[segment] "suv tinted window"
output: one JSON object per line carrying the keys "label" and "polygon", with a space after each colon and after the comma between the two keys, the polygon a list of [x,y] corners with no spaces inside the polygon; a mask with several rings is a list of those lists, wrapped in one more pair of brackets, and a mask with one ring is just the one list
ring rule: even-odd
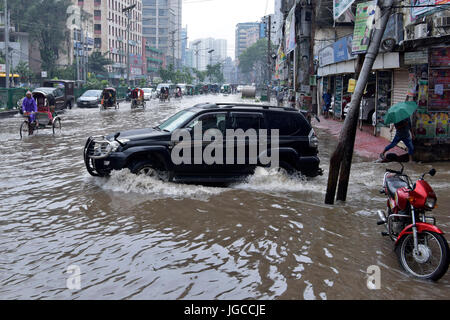
{"label": "suv tinted window", "polygon": [[210,114],[205,114],[200,116],[196,118],[192,121],[185,127],[190,128],[194,128],[201,120],[202,124],[202,132],[204,133],[208,130],[212,129],[216,129],[220,130],[223,134],[225,133],[226,123],[226,113],[214,113]]}
{"label": "suv tinted window", "polygon": [[253,129],[258,131],[260,128],[260,122],[263,118],[262,114],[254,114],[248,113],[250,114],[240,113],[232,113],[231,118],[231,128],[235,130],[238,129],[243,129],[241,130],[246,131],[249,129]]}
{"label": "suv tinted window", "polygon": [[307,136],[311,128],[307,122],[300,113],[286,112],[268,112],[266,115],[268,123],[269,130],[274,129],[278,129],[280,135],[296,135]]}

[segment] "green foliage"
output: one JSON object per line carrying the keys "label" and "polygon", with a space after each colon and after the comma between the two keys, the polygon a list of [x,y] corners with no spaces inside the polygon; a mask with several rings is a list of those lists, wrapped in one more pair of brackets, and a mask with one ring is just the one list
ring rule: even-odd
{"label": "green foliage", "polygon": [[22,0],[20,1],[9,1],[9,7],[11,11],[11,17],[12,23],[16,28],[16,30],[29,33],[32,41],[37,42],[40,52],[42,63],[42,69],[48,71],[51,78],[61,71],[57,68],[56,61],[63,52],[63,47],[69,31],[66,30],[67,8],[73,3],[69,0]]}
{"label": "green foliage", "polygon": [[99,90],[104,89],[104,88],[109,86],[109,82],[106,80],[102,80],[98,79],[95,75],[90,73],[88,76],[87,82],[86,83],[83,87],[84,89],[91,90]]}
{"label": "green foliage", "polygon": [[105,67],[114,63],[112,61],[106,57],[106,54],[102,55],[101,52],[96,51],[92,53],[89,57],[88,67],[90,72],[92,72],[96,74],[100,74],[108,72],[107,71]]}
{"label": "green foliage", "polygon": [[31,82],[35,76],[33,72],[30,68],[27,62],[21,61],[16,67],[13,71],[13,73],[19,74],[21,83],[22,82]]}
{"label": "green foliage", "polygon": [[148,87],[147,86],[147,81],[144,79],[140,79],[139,83],[139,87],[142,88]]}
{"label": "green foliage", "polygon": [[[268,46],[267,39],[260,39],[255,43],[244,51],[239,57],[239,68],[242,73],[249,73],[255,70],[255,67],[257,64],[264,65],[267,63],[267,58],[268,54],[267,49]],[[276,51],[275,45],[274,47],[272,43],[272,52]]]}
{"label": "green foliage", "polygon": [[164,83],[169,81],[175,84],[178,83],[183,83],[190,84],[193,82],[193,78],[189,69],[187,68],[183,68],[183,70],[179,70],[175,71],[173,67],[173,65],[169,65],[168,69],[166,69],[160,68],[159,73],[160,76]]}
{"label": "green foliage", "polygon": [[204,82],[207,75],[207,71],[202,71],[195,69],[193,69],[193,71],[195,74],[197,78],[200,83]]}
{"label": "green foliage", "polygon": [[214,65],[207,65],[207,72],[206,70],[207,75],[211,82],[222,83],[224,82],[224,78],[222,70],[222,65],[219,63],[218,63]]}

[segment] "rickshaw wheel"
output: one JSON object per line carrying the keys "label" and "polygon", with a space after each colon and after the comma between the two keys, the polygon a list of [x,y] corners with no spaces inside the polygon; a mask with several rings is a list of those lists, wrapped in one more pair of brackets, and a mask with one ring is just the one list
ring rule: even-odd
{"label": "rickshaw wheel", "polygon": [[61,134],[62,130],[61,122],[60,118],[55,118],[52,125],[53,133],[53,135],[57,134]]}
{"label": "rickshaw wheel", "polygon": [[24,121],[24,123],[23,121],[20,127],[20,138],[23,139],[24,137],[29,135],[30,134],[29,129],[29,125],[28,121]]}

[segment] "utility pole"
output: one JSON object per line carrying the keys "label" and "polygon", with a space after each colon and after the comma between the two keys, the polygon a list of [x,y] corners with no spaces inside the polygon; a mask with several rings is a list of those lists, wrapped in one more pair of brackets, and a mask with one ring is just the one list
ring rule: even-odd
{"label": "utility pole", "polygon": [[271,88],[272,68],[272,64],[271,35],[271,17],[269,14],[268,18],[268,22],[266,26],[268,35],[268,58],[267,56],[268,61],[267,70],[268,75],[267,94],[267,98],[270,105],[271,96],[270,98]]}
{"label": "utility pole", "polygon": [[345,201],[347,192],[350,174],[351,164],[357,127],[359,111],[359,107],[364,90],[368,81],[369,76],[378,53],[381,41],[389,19],[393,4],[393,0],[385,0],[382,2],[380,19],[378,24],[379,28],[374,25],[375,30],[363,63],[361,71],[356,84],[355,91],[352,97],[350,108],[344,123],[337,146],[330,159],[330,165],[327,189],[325,200],[325,204],[333,204],[339,177],[339,188],[337,196],[337,200]]}
{"label": "utility pole", "polygon": [[77,76],[77,83],[80,79],[80,69],[79,52],[80,52],[79,47],[80,42],[78,30],[76,28],[75,31],[75,48],[76,58]]}
{"label": "utility pole", "polygon": [[4,0],[5,16],[5,74],[6,88],[8,89],[10,85],[10,75],[9,54],[9,17],[7,4],[7,0]]}
{"label": "utility pole", "polygon": [[127,14],[127,37],[126,41],[127,41],[126,45],[127,49],[127,55],[126,59],[127,63],[127,84],[129,88],[130,86],[130,47],[129,49],[130,43],[130,32],[131,18],[131,14],[132,10],[136,7],[136,3],[130,6],[122,9],[122,12]]}
{"label": "utility pole", "polygon": [[174,70],[176,70],[175,61],[175,36],[176,30],[172,31],[171,32],[172,36],[172,40],[171,43],[172,41],[171,47],[172,45],[172,63]]}

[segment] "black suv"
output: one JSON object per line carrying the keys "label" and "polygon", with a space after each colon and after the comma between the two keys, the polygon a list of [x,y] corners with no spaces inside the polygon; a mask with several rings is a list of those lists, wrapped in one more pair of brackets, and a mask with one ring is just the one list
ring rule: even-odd
{"label": "black suv", "polygon": [[[154,176],[167,181],[194,183],[225,183],[238,181],[254,173],[255,168],[263,163],[261,153],[256,154],[255,160],[251,158],[250,147],[262,142],[261,133],[268,132],[264,139],[268,144],[265,156],[272,155],[275,149],[278,153],[278,166],[289,172],[299,171],[306,176],[312,177],[323,174],[319,166],[318,149],[318,140],[313,130],[301,112],[295,109],[259,105],[241,104],[218,104],[203,103],[179,112],[157,127],[120,132],[107,136],[97,136],[88,138],[84,150],[84,158],[87,170],[92,176],[107,176],[114,170],[130,169],[132,173]],[[224,160],[208,164],[194,160],[189,163],[174,163],[172,153],[178,144],[184,142],[184,139],[173,140],[172,133],[182,129],[189,134],[188,145],[194,147],[200,145],[203,151],[208,145],[200,135],[200,142],[194,131],[195,125],[201,122],[203,133],[212,128],[223,134],[222,152],[216,153]],[[241,132],[249,132],[252,128],[257,134],[257,141],[246,138],[241,139],[233,137],[231,143],[227,145],[227,133],[237,129]],[[245,160],[240,156],[242,161],[228,162],[226,158],[230,152],[236,160],[238,148],[245,148]],[[278,143],[271,144],[271,131],[278,130]],[[190,156],[194,157],[194,151]]]}

